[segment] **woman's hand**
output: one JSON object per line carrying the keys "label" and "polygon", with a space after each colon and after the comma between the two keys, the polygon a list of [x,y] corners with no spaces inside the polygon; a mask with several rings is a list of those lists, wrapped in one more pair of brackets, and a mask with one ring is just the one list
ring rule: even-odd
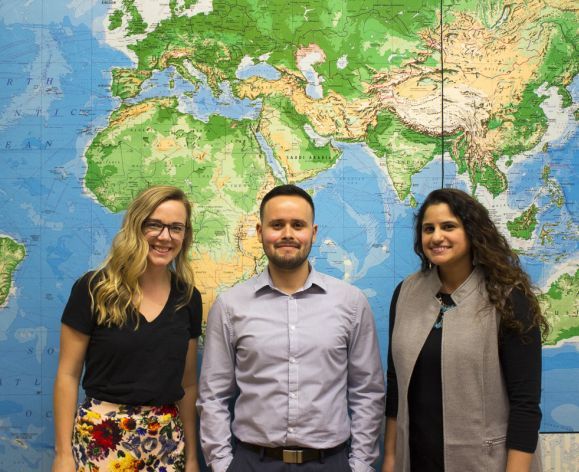
{"label": "woman's hand", "polygon": [[382,466],[381,472],[394,472],[395,468],[394,470],[395,461],[393,456],[385,456],[384,459]]}
{"label": "woman's hand", "polygon": [[198,464],[197,461],[190,461],[192,462],[187,462],[185,466],[185,472],[200,472],[200,469]]}
{"label": "woman's hand", "polygon": [[72,455],[68,454],[69,455],[61,455],[57,454],[54,460],[52,465],[51,472],[76,472],[76,465]]}
{"label": "woman's hand", "polygon": [[384,438],[384,459],[382,467],[381,472],[394,472],[395,462],[396,449],[396,445],[397,421],[395,417],[387,417],[386,422]]}

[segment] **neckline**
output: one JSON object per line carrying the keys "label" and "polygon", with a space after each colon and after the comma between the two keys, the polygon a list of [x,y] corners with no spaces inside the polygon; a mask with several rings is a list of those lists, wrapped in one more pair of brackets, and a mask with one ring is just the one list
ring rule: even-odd
{"label": "neckline", "polygon": [[170,301],[171,301],[174,293],[174,288],[173,277],[171,277],[170,287],[170,291],[166,301],[162,308],[156,316],[149,320],[140,310],[138,312],[139,316],[144,320],[146,324],[150,325],[156,322],[166,311]]}

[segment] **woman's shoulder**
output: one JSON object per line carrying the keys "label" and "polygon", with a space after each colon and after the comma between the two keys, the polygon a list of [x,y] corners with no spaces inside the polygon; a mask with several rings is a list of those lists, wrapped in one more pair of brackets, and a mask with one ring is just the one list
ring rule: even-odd
{"label": "woman's shoulder", "polygon": [[72,291],[76,291],[74,290],[88,292],[89,288],[89,285],[94,285],[96,279],[95,275],[97,271],[91,270],[77,278],[73,285]]}
{"label": "woman's shoulder", "polygon": [[513,308],[513,318],[518,321],[522,322],[524,326],[528,326],[532,322],[533,316],[531,308],[531,302],[529,296],[521,288],[517,287],[513,287],[509,295],[509,299],[511,304]]}
{"label": "woman's shoulder", "polygon": [[424,272],[420,270],[418,270],[405,278],[399,285],[400,288],[404,288],[406,290],[420,284],[424,283],[432,277],[431,271]]}
{"label": "woman's shoulder", "polygon": [[180,278],[173,272],[171,280],[172,287],[176,294],[178,299],[180,297],[186,296],[191,292],[191,296],[188,301],[188,305],[201,303],[201,294],[197,287],[193,286],[191,291],[191,286],[185,281]]}

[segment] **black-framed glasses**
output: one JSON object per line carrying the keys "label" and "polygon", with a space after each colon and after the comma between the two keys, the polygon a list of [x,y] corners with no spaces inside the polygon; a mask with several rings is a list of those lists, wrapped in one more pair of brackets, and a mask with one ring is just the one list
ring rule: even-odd
{"label": "black-framed glasses", "polygon": [[177,223],[165,224],[157,220],[146,220],[143,224],[143,230],[145,234],[152,236],[158,236],[167,228],[169,235],[172,239],[183,239],[185,235],[187,227],[185,224]]}

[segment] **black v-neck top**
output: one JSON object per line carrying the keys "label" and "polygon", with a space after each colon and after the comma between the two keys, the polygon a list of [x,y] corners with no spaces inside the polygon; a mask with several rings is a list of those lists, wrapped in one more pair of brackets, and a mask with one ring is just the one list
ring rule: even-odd
{"label": "black v-neck top", "polygon": [[96,317],[92,314],[88,283],[92,273],[89,272],[75,282],[61,319],[62,323],[90,337],[85,359],[85,369],[82,385],[88,397],[119,404],[138,405],[166,405],[181,399],[184,394],[182,382],[189,339],[198,337],[201,333],[202,305],[200,293],[196,289],[188,304],[176,310],[181,293],[173,279],[168,301],[159,315],[149,323],[141,313],[137,330],[135,317],[130,315],[124,327],[109,327],[96,325]]}

